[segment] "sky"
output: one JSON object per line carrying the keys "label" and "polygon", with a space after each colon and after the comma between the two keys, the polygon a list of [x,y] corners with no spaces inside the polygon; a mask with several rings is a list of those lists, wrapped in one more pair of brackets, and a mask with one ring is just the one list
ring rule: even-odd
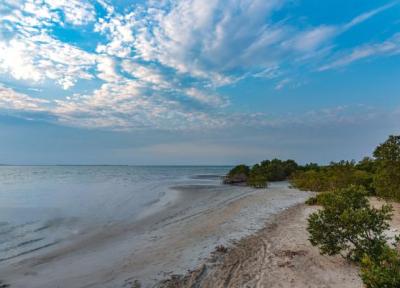
{"label": "sky", "polygon": [[0,0],[0,164],[48,164],[227,165],[242,163],[252,164],[270,158],[293,159],[301,163],[311,162],[326,163],[343,159],[360,159],[368,154],[390,134],[400,134],[400,1],[323,0],[159,0],[139,1],[117,0]]}

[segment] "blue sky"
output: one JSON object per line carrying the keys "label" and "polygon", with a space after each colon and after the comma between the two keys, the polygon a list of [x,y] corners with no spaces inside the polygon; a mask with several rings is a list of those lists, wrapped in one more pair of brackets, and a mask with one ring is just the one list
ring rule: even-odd
{"label": "blue sky", "polygon": [[253,163],[262,159],[276,157],[325,163],[331,160],[358,159],[368,153],[389,134],[400,133],[400,1],[312,0],[174,0],[149,1],[99,0],[88,1],[72,0],[1,0],[0,6],[0,163],[26,164],[218,164]]}

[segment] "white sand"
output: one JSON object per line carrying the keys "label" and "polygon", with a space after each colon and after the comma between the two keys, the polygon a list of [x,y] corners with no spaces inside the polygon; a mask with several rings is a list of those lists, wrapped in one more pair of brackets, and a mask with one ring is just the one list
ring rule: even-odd
{"label": "white sand", "polygon": [[[284,288],[360,288],[364,287],[359,274],[359,267],[339,256],[333,256],[321,255],[318,248],[312,246],[308,239],[309,235],[306,230],[308,216],[320,208],[316,206],[308,206],[304,204],[298,204],[270,218],[265,227],[257,232],[244,238],[234,245],[230,246],[227,252],[214,252],[212,256],[197,268],[183,276],[172,277],[160,284],[160,288],[187,288],[192,287],[213,288],[228,287],[232,288],[253,287]],[[400,233],[400,203],[392,203],[394,210],[389,236]],[[380,207],[386,202],[371,197],[372,206]]]}

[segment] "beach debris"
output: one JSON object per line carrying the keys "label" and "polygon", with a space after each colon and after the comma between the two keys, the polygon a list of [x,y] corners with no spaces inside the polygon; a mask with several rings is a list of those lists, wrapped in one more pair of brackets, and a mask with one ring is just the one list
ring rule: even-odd
{"label": "beach debris", "polygon": [[219,245],[215,247],[215,252],[222,253],[227,253],[228,249],[228,248],[221,244],[222,245]]}

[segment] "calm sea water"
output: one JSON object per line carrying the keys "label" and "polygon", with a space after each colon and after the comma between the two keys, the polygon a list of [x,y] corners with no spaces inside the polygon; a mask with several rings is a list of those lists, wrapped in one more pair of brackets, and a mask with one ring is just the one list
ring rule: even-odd
{"label": "calm sea water", "polygon": [[169,188],[177,185],[219,183],[219,178],[215,175],[223,175],[228,171],[229,167],[154,166],[143,167],[131,166],[0,166],[0,264],[18,259],[45,248],[55,245],[72,236],[97,227],[123,221],[135,221],[145,212],[157,210],[173,193]]}

